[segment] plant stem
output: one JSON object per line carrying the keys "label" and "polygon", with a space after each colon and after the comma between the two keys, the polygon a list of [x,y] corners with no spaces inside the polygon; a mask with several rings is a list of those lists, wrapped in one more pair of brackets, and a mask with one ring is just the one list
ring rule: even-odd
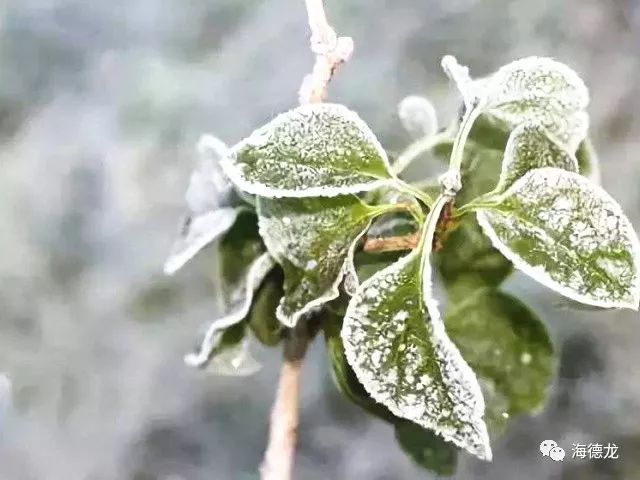
{"label": "plant stem", "polygon": [[378,253],[411,250],[417,246],[420,240],[420,232],[415,233],[403,236],[397,236],[377,238],[368,237],[365,241],[363,248],[364,251],[372,253]]}
{"label": "plant stem", "polygon": [[297,441],[297,432],[299,417],[299,395],[302,360],[285,360],[282,365],[276,398],[272,408],[268,446],[260,470],[261,480],[290,480]]}
{"label": "plant stem", "polygon": [[[299,416],[299,397],[301,370],[309,335],[304,324],[300,321],[297,326],[289,330],[289,336],[285,340],[284,350],[285,356],[281,370],[278,388],[271,414],[269,439],[260,471],[261,480],[290,480],[294,462]],[[311,35],[310,42],[312,51],[316,57],[312,72],[304,78],[299,91],[299,104],[322,102],[326,95],[327,86],[339,65],[347,61],[351,56],[353,49],[353,40],[349,37],[338,37],[333,29],[328,23],[324,8],[323,0],[305,0]]]}
{"label": "plant stem", "polygon": [[480,109],[473,106],[466,109],[466,110],[455,138],[451,154],[449,165],[449,169],[445,174],[440,177],[440,182],[443,187],[444,193],[448,195],[454,195],[461,189],[461,175],[460,171],[464,156],[464,148],[469,134],[475,121],[481,113]]}

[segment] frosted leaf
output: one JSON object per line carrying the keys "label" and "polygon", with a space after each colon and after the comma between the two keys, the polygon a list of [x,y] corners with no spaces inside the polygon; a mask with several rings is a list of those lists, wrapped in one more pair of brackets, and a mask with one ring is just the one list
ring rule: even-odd
{"label": "frosted leaf", "polygon": [[498,203],[495,207],[478,209],[476,218],[495,247],[519,269],[544,285],[571,299],[590,305],[607,308],[637,308],[640,300],[640,244],[631,224],[615,200],[606,192],[581,175],[556,168],[540,168],[528,173],[497,198]]}
{"label": "frosted leaf", "polygon": [[404,128],[415,138],[420,138],[434,135],[438,130],[438,126],[436,110],[430,100],[424,97],[418,96],[407,96],[399,103],[398,110],[398,115]]}
{"label": "frosted leaf", "polygon": [[219,161],[229,152],[227,146],[218,139],[209,135],[203,135],[198,144],[199,159],[196,167],[192,173],[187,191],[185,195],[188,211],[183,220],[177,238],[165,263],[164,268],[165,274],[170,275],[177,271],[203,248],[228,230],[234,224],[237,214],[237,209],[232,205],[233,193],[232,185],[227,181],[220,167]]}
{"label": "frosted leaf", "polygon": [[[509,416],[536,410],[544,404],[554,367],[554,360],[552,343],[544,325],[529,308],[511,295],[489,288],[479,290],[456,303],[450,304],[444,319],[447,332],[477,376],[483,380],[487,410],[493,410],[498,417],[505,413]],[[493,403],[492,398],[505,400]]]}
{"label": "frosted leaf", "polygon": [[562,147],[549,138],[543,127],[533,123],[524,123],[515,128],[512,132],[506,145],[499,182],[496,188],[496,192],[503,192],[530,170],[545,167],[554,167],[578,173],[578,164],[575,156],[569,153]]}
{"label": "frosted leaf", "polygon": [[353,195],[328,198],[288,199],[267,199],[260,197],[258,203],[260,233],[270,253],[284,269],[284,294],[277,311],[278,318],[286,326],[294,326],[301,317],[338,296],[338,288],[344,276],[349,275],[350,289],[354,289],[355,270],[353,266],[353,256],[357,241],[366,231],[375,212]]}
{"label": "frosted leaf", "polygon": [[[348,305],[341,333],[347,358],[362,385],[374,399],[388,408],[394,415],[410,420],[483,459],[490,460],[491,453],[486,426],[483,421],[484,404],[479,385],[474,374],[447,335],[434,298],[431,294],[431,270],[428,263],[429,254],[420,247],[390,266],[378,272],[362,283]],[[422,245],[432,245],[433,229],[425,235]],[[438,214],[442,205],[433,209]]]}
{"label": "frosted leaf", "polygon": [[274,267],[275,263],[268,253],[264,253],[254,261],[249,269],[244,286],[243,294],[234,298],[228,314],[212,322],[205,334],[198,352],[186,355],[184,360],[188,365],[196,367],[203,367],[209,362],[222,339],[225,329],[237,324],[246,318],[249,313],[255,292],[258,288],[270,270]]}
{"label": "frosted leaf", "polygon": [[513,62],[500,68],[497,72],[481,82],[483,93],[482,103],[484,110],[512,126],[531,120],[544,126],[552,137],[571,152],[575,152],[578,145],[586,136],[589,121],[586,111],[589,101],[588,91],[584,83],[577,73],[567,66],[550,58],[536,57],[528,57]]}
{"label": "frosted leaf", "polygon": [[357,114],[340,104],[322,104],[304,105],[280,115],[234,147],[231,154],[221,162],[227,175],[238,188],[249,193],[265,197],[309,197],[324,196],[328,197],[371,190],[394,181],[394,176],[390,173],[387,155],[371,130]]}

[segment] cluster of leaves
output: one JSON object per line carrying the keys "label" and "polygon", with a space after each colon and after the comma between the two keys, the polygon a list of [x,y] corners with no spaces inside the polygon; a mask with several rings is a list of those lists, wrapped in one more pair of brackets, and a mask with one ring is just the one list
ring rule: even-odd
{"label": "cluster of leaves", "polygon": [[[598,163],[588,140],[587,89],[574,71],[551,59],[531,57],[508,64],[486,78],[474,79],[451,57],[445,57],[442,66],[461,92],[464,103],[461,116],[440,132],[432,104],[425,98],[409,97],[400,104],[399,115],[406,129],[418,138],[393,163],[366,123],[346,107],[335,104],[304,105],[280,115],[231,148],[207,135],[200,142],[201,162],[193,174],[187,195],[189,213],[165,269],[172,274],[206,245],[219,238],[222,292],[229,314],[211,324],[198,352],[187,356],[187,362],[223,373],[249,374],[258,367],[248,351],[247,332],[266,345],[276,345],[288,331],[313,323],[306,332],[324,332],[336,383],[352,401],[394,425],[399,443],[420,463],[441,473],[452,473],[459,447],[484,460],[491,460],[490,436],[498,435],[512,416],[537,410],[543,404],[554,366],[553,347],[543,324],[529,308],[499,287],[515,267],[568,299],[598,308],[638,308],[640,293],[640,242],[618,204],[598,185]],[[450,168],[438,181],[408,182],[401,173],[413,160],[442,158]],[[416,240],[402,251],[362,251],[363,238],[387,239],[394,246],[398,237]],[[440,277],[447,293],[446,309],[439,306],[432,285]]]}

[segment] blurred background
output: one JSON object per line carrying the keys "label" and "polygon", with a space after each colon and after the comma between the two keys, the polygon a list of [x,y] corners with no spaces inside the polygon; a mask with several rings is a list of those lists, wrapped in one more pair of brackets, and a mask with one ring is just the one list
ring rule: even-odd
{"label": "blurred background", "polygon": [[[211,132],[231,144],[296,102],[299,83],[312,65],[303,0],[5,0],[0,3],[0,480],[146,480],[255,479],[264,447],[281,352],[254,347],[263,369],[250,379],[215,377],[185,367],[181,357],[195,346],[203,327],[218,313],[210,252],[202,254],[171,279],[160,274],[183,209],[183,196],[195,158],[194,144],[202,132]],[[638,230],[640,223],[640,5],[636,0],[445,0],[328,0],[328,15],[339,33],[354,37],[355,56],[337,75],[328,96],[358,111],[392,153],[409,143],[395,116],[397,102],[407,94],[427,94],[436,102],[443,125],[454,115],[458,100],[438,65],[443,54],[454,54],[479,77],[511,60],[531,54],[553,56],[577,69],[591,89],[592,137],[600,155],[603,185],[617,198]],[[640,318],[632,311],[596,313],[562,307],[557,296],[517,274],[507,285],[537,311],[550,330],[560,360],[548,404],[538,416],[518,419],[494,445],[494,462],[486,464],[463,455],[455,479],[640,479]],[[381,480],[431,478],[398,449],[391,426],[370,418],[339,395],[332,385],[321,338],[312,348],[305,367],[296,479]],[[617,443],[619,460],[570,459],[572,442]],[[537,448],[543,439],[554,439],[569,452],[563,464],[541,458]]]}

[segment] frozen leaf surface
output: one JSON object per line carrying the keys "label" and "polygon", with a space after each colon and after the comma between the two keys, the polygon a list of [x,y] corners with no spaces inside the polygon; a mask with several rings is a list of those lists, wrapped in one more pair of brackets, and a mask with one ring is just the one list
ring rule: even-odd
{"label": "frozen leaf surface", "polygon": [[579,143],[585,138],[589,122],[586,108],[589,102],[588,90],[579,76],[570,67],[549,58],[539,57],[528,57],[511,63],[503,67],[482,82],[484,110],[512,126],[528,121],[533,121],[542,125],[554,139],[574,153]]}
{"label": "frozen leaf surface", "polygon": [[393,182],[386,153],[365,122],[354,112],[340,104],[307,104],[280,115],[234,147],[232,153],[223,160],[222,165],[229,178],[243,191],[265,197],[309,197],[324,196],[329,197],[370,190]]}
{"label": "frozen leaf surface", "polygon": [[264,253],[255,260],[251,265],[247,274],[243,289],[231,297],[231,304],[227,315],[212,322],[205,334],[201,345],[197,353],[189,354],[185,357],[185,362],[189,365],[197,367],[202,367],[206,365],[214,354],[223,337],[225,330],[234,325],[243,321],[249,314],[254,294],[270,270],[274,267],[275,263],[268,253]]}
{"label": "frozen leaf surface", "polygon": [[534,122],[543,126],[554,140],[572,153],[586,136],[589,120],[586,108],[589,102],[588,90],[577,73],[567,66],[550,58],[538,57],[527,57],[505,65],[488,77],[473,81],[469,79],[467,68],[459,66],[453,57],[447,56],[443,61],[443,67],[454,81],[464,97],[466,106],[491,115],[512,128],[526,122]]}
{"label": "frozen leaf surface", "polygon": [[530,170],[545,167],[554,167],[578,173],[578,164],[574,155],[569,153],[562,147],[549,138],[543,127],[534,123],[526,123],[520,125],[513,130],[506,145],[499,182],[496,188],[496,192],[503,192]]}
{"label": "frozen leaf surface", "polygon": [[476,214],[479,223],[496,248],[518,268],[536,280],[569,298],[585,304],[607,308],[621,307],[637,309],[640,297],[640,244],[631,224],[615,200],[600,188],[581,175],[556,168],[541,168],[529,172],[498,197],[496,207],[479,209]]}
{"label": "frozen leaf surface", "polygon": [[[341,333],[347,358],[361,383],[373,398],[384,405],[395,415],[417,423],[483,459],[491,459],[491,454],[486,427],[483,421],[484,404],[479,385],[474,374],[447,335],[431,291],[429,252],[424,252],[421,246],[390,266],[380,271],[361,284],[348,306]],[[431,245],[435,226],[435,222],[425,234],[422,245]],[[442,206],[440,202],[431,214],[438,215]]]}
{"label": "frozen leaf surface", "polygon": [[234,195],[232,186],[226,179],[220,167],[220,161],[228,152],[227,146],[215,137],[208,135],[203,135],[198,145],[199,160],[195,169],[191,175],[189,186],[185,196],[188,210],[181,225],[179,233],[164,267],[164,272],[169,275],[174,273],[206,246],[228,230],[235,221],[238,209],[233,204]]}
{"label": "frozen leaf surface", "polygon": [[366,205],[353,195],[328,198],[286,199],[259,199],[258,206],[260,233],[269,251],[282,267],[284,271],[284,293],[277,311],[278,319],[287,326],[294,326],[301,317],[338,296],[338,288],[344,276],[348,274],[352,285],[358,282],[352,260],[356,242],[366,231],[375,212],[373,208]]}

